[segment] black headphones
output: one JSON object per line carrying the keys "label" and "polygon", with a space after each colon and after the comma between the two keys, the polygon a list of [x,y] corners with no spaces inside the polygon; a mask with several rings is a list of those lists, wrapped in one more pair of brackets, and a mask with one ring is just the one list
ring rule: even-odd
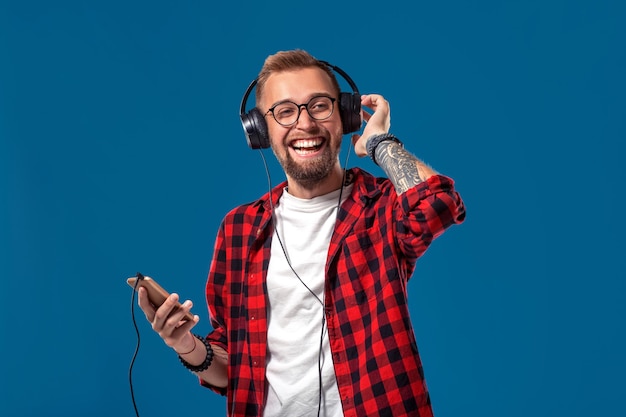
{"label": "black headphones", "polygon": [[[270,147],[270,140],[268,132],[267,123],[263,115],[256,106],[246,114],[245,109],[248,98],[252,90],[257,83],[258,79],[254,79],[248,87],[242,99],[240,110],[240,117],[249,147],[253,149],[265,149]],[[340,116],[343,128],[343,134],[347,134],[359,130],[362,124],[361,113],[361,97],[355,84],[348,74],[339,68],[324,61],[319,61],[341,75],[348,83],[354,92],[350,93],[340,92],[339,107]]]}

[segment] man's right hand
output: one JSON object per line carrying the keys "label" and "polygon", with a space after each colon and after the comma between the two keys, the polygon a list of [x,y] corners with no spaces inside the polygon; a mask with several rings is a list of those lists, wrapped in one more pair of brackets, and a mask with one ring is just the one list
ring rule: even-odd
{"label": "man's right hand", "polygon": [[188,352],[194,348],[195,340],[190,330],[199,322],[199,318],[196,314],[193,321],[183,320],[184,315],[190,311],[193,306],[191,301],[187,300],[181,304],[181,308],[175,308],[179,300],[179,295],[173,292],[157,310],[149,301],[147,291],[141,287],[138,290],[138,304],[143,311],[147,319],[151,324],[154,331],[163,339],[167,346],[173,348],[176,352],[181,353]]}

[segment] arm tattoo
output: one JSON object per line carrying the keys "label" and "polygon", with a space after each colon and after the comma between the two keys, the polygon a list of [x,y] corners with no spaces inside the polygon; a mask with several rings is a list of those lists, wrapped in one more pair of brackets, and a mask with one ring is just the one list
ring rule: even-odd
{"label": "arm tattoo", "polygon": [[390,141],[384,141],[377,146],[375,152],[376,160],[392,182],[399,196],[400,195],[416,185],[426,180],[431,175],[426,171],[431,170],[424,163],[404,149],[400,144]]}

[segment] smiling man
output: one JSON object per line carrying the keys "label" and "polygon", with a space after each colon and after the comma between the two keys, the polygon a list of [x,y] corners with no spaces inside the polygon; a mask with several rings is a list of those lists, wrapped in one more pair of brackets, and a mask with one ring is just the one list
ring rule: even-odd
{"label": "smiling man", "polygon": [[[399,139],[390,133],[390,107],[380,94],[356,95],[356,126],[346,127],[346,113],[355,111],[345,104],[332,67],[301,50],[279,52],[268,57],[256,81],[256,129],[269,140],[270,145],[288,179],[254,202],[237,207],[225,216],[219,230],[206,287],[206,298],[213,330],[206,338],[190,332],[199,319],[180,321],[193,305],[189,300],[175,308],[178,297],[175,293],[156,311],[140,287],[139,302],[153,328],[178,355],[183,365],[196,374],[202,384],[227,397],[230,416],[337,416],[432,416],[432,410],[408,310],[407,283],[414,271],[416,262],[436,237],[453,224],[462,222],[466,211],[451,179],[436,172],[405,149]],[[361,118],[366,122],[362,133],[350,136],[357,156],[370,156],[384,171],[388,178],[377,178],[359,168],[343,169],[338,159],[343,134],[360,130]]]}
{"label": "smiling man", "polygon": [[257,85],[258,104],[261,109],[268,109],[265,113],[265,117],[274,118],[267,125],[273,151],[284,170],[288,179],[290,194],[303,198],[312,198],[339,189],[343,175],[338,156],[340,152],[343,132],[339,111],[333,111],[339,91],[332,83],[330,75],[316,67],[296,69],[279,72],[271,72],[265,80],[261,78]]}

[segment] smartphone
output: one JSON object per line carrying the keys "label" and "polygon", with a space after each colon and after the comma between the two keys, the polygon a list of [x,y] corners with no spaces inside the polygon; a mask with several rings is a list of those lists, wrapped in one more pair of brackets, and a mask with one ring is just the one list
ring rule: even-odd
{"label": "smartphone", "polygon": [[[139,281],[138,287],[144,287],[147,291],[149,300],[156,308],[160,307],[169,296],[170,294],[165,290],[152,278],[146,276]],[[136,276],[127,278],[127,284],[134,288],[138,278]],[[193,321],[194,317],[189,311],[182,319],[184,321],[188,320]],[[180,301],[174,309],[175,310],[181,307]]]}

